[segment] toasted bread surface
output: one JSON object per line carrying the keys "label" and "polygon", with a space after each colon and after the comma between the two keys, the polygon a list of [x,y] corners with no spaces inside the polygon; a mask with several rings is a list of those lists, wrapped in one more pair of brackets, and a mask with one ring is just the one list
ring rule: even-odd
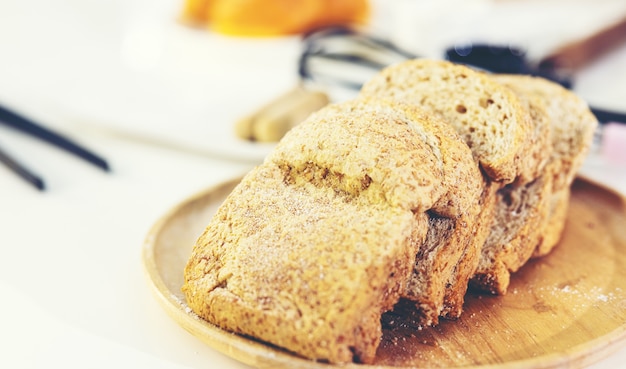
{"label": "toasted bread surface", "polygon": [[381,334],[380,315],[392,308],[404,290],[413,270],[415,258],[427,232],[427,211],[447,192],[442,185],[444,165],[434,147],[424,140],[424,133],[402,110],[358,102],[349,102],[339,106],[329,106],[289,132],[263,164],[248,174],[220,208],[197,243],[186,269],[184,290],[190,307],[205,319],[227,329],[268,341],[307,357],[337,363],[372,360]]}
{"label": "toasted bread surface", "polygon": [[385,69],[366,84],[357,99],[325,107],[288,132],[261,164],[248,173],[219,208],[196,243],[186,266],[183,290],[190,308],[204,319],[227,330],[257,338],[307,358],[338,364],[353,362],[372,363],[381,337],[382,323],[393,328],[394,321],[410,322],[417,327],[437,324],[440,317],[455,319],[461,315],[468,285],[496,294],[506,293],[511,276],[531,258],[548,254],[557,243],[565,225],[571,183],[587,152],[597,122],[581,99],[553,83],[533,77],[488,74],[447,62],[420,59],[400,63]]}
{"label": "toasted bread surface", "polygon": [[536,151],[540,149],[528,144],[531,137],[532,124],[530,115],[524,103],[509,89],[491,79],[489,75],[464,66],[448,62],[424,59],[414,59],[388,67],[365,84],[361,91],[361,95],[382,97],[403,100],[433,112],[441,117],[454,127],[471,149],[476,159],[491,179],[498,182],[507,183],[513,182],[517,177],[533,169],[533,164],[523,159],[529,150]]}

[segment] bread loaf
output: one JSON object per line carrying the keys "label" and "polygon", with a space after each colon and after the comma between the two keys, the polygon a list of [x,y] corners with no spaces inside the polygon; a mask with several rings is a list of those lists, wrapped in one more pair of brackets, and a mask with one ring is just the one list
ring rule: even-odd
{"label": "bread loaf", "polygon": [[[427,233],[428,211],[438,206],[442,213],[465,214],[468,204],[441,198],[455,193],[444,185],[451,177],[446,171],[452,165],[439,143],[440,137],[426,130],[430,119],[409,107],[397,108],[391,104],[357,101],[324,108],[288,133],[261,165],[247,175],[220,208],[195,246],[185,271],[184,291],[189,305],[198,315],[225,329],[259,338],[307,357],[337,363],[355,361],[372,362],[381,334],[380,316],[396,303],[412,274],[416,257]],[[466,150],[466,162],[472,162],[470,150],[456,137],[458,145]],[[465,168],[458,168],[458,173],[466,173]]]}
{"label": "bread loaf", "polygon": [[307,358],[338,364],[352,362],[373,363],[382,332],[381,318],[391,330],[398,314],[419,326],[437,324],[439,317],[456,318],[461,315],[468,284],[493,293],[506,293],[511,273],[523,266],[530,257],[545,255],[556,245],[564,226],[570,194],[569,187],[590,143],[596,121],[580,99],[552,83],[531,77],[490,75],[444,61],[415,60],[388,67],[366,84],[357,99],[324,107],[288,132],[262,164],[248,173],[219,208],[194,247],[184,272],[184,291],[188,305],[197,315],[224,329],[257,338]]}
{"label": "bread loaf", "polygon": [[558,84],[542,78],[518,75],[499,75],[495,77],[499,83],[504,83],[523,94],[537,106],[544,110],[547,115],[550,126],[551,149],[547,171],[551,173],[554,178],[553,183],[553,192],[557,192],[565,188],[569,188],[578,170],[586,157],[593,138],[593,134],[598,124],[597,120],[590,110],[587,104],[577,95]]}
{"label": "bread loaf", "polygon": [[[497,293],[504,293],[508,284],[510,272],[516,270],[528,260],[537,242],[527,239],[535,236],[533,225],[537,218],[538,206],[544,203],[543,197],[532,196],[532,191],[546,186],[525,186],[541,172],[550,154],[549,123],[542,112],[535,109],[525,97],[494,81],[492,76],[444,61],[412,60],[388,68],[364,85],[361,94],[365,96],[374,96],[406,102],[433,112],[443,118],[461,134],[486,172],[482,205],[483,217],[473,236],[459,235],[462,239],[472,239],[481,256],[478,265],[471,259],[468,265],[462,264],[456,267],[459,281],[451,281],[443,316],[453,318],[459,316],[467,282],[466,275],[478,274],[474,279],[474,286]],[[517,197],[519,201],[514,203],[504,201],[503,194],[508,198]],[[492,164],[497,162],[500,168],[507,168],[507,177]],[[505,190],[495,197],[496,190],[507,185]],[[484,149],[499,145],[497,150]]]}

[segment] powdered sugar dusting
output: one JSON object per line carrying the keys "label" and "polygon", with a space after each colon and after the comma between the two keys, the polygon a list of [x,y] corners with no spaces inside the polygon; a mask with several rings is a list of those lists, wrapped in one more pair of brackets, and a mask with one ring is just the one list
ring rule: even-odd
{"label": "powdered sugar dusting", "polygon": [[177,303],[182,309],[186,314],[197,320],[201,320],[201,318],[187,305],[185,301],[181,300],[181,298],[175,294],[170,294],[171,299]]}
{"label": "powdered sugar dusting", "polygon": [[544,286],[533,289],[536,295],[539,299],[553,300],[558,300],[568,304],[572,312],[579,312],[591,307],[596,307],[607,304],[615,305],[619,304],[626,307],[626,296],[622,288],[618,287],[613,288],[601,286],[580,286],[576,284],[562,284],[551,286]]}

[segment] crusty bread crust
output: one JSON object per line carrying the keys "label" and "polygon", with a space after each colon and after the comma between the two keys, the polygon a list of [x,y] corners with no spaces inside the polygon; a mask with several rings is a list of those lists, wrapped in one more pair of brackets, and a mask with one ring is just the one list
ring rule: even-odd
{"label": "crusty bread crust", "polygon": [[225,202],[198,241],[185,272],[186,278],[184,289],[188,305],[200,316],[212,323],[229,330],[261,339],[309,358],[339,363],[357,361],[368,362],[372,360],[381,335],[380,314],[393,306],[411,268],[420,239],[425,231],[426,222],[410,212],[397,208],[373,205],[365,207],[332,190],[322,191],[312,186],[295,186],[284,183],[285,173],[276,166],[261,166],[251,172]]}
{"label": "crusty bread crust", "polygon": [[528,77],[489,75],[443,61],[417,60],[388,67],[366,85],[358,99],[325,107],[288,132],[262,164],[250,171],[222,204],[195,245],[185,269],[184,291],[189,307],[202,318],[225,329],[260,339],[302,356],[335,364],[373,361],[382,335],[381,322],[392,327],[395,321],[417,326],[436,324],[440,317],[459,318],[468,284],[492,293],[505,294],[511,275],[533,257],[547,254],[557,243],[565,223],[571,183],[588,148],[596,121],[581,100],[552,83]]}
{"label": "crusty bread crust", "polygon": [[523,174],[534,170],[534,163],[530,163],[525,159],[528,155],[535,156],[535,151],[540,152],[541,148],[530,144],[531,118],[524,101],[520,100],[511,90],[492,80],[490,76],[464,66],[442,61],[423,59],[416,59],[400,63],[387,68],[367,82],[361,90],[361,95],[381,97],[403,100],[439,115],[454,127],[471,149],[475,158],[492,180],[504,183],[510,183]]}
{"label": "crusty bread crust", "polygon": [[[184,290],[189,306],[203,318],[226,329],[256,337],[310,358],[337,363],[356,361],[372,362],[381,334],[380,317],[383,312],[391,309],[405,289],[427,230],[427,211],[442,203],[441,197],[454,193],[443,185],[453,177],[443,169],[454,167],[438,144],[440,137],[424,129],[429,123],[428,118],[409,107],[399,108],[394,104],[355,101],[327,107],[289,132],[262,164],[246,176],[220,208],[196,244],[186,269]],[[461,214],[467,211],[465,202],[452,199],[443,213]],[[457,137],[457,143],[467,151],[463,162],[473,163],[470,151]],[[471,185],[463,183],[469,194]],[[462,167],[457,173],[467,173]]]}
{"label": "crusty bread crust", "polygon": [[498,190],[495,205],[496,209],[490,231],[482,248],[480,260],[471,284],[475,288],[495,294],[506,294],[510,280],[510,274],[516,271],[528,261],[541,237],[544,228],[549,206],[549,199],[552,189],[552,175],[546,175],[545,167],[552,153],[551,136],[551,123],[547,113],[542,105],[537,103],[534,95],[529,95],[526,89],[516,87],[523,81],[513,76],[491,75],[492,79],[512,89],[527,106],[532,118],[533,128],[530,132],[529,143],[543,149],[539,152],[531,150],[526,158],[534,169],[523,172],[515,181]]}
{"label": "crusty bread crust", "polygon": [[[444,172],[443,151],[433,137],[428,136],[422,127],[429,118],[425,115],[410,116],[404,111],[384,102],[376,103],[363,100],[357,100],[330,105],[311,115],[305,122],[288,132],[266,159],[264,164],[280,166],[293,173],[293,180],[302,183],[318,181],[320,186],[331,187],[348,194],[357,194],[368,203],[387,202],[391,206],[400,206],[415,212],[424,212],[432,208],[448,190],[443,186]],[[367,191],[360,191],[365,181]],[[407,111],[414,108],[407,107]]]}
{"label": "crusty bread crust", "polygon": [[550,176],[540,176],[535,181],[522,185],[511,184],[497,191],[495,216],[487,239],[482,248],[480,261],[471,282],[472,287],[495,294],[502,295],[506,293],[510,280],[510,274],[518,270],[530,259],[541,237],[549,203],[552,182]]}
{"label": "crusty bread crust", "polygon": [[[479,263],[471,252],[468,256],[468,261],[445,269],[446,275],[456,275],[451,280],[460,279],[467,282],[466,277],[476,271],[473,284],[493,293],[505,293],[511,272],[515,271],[525,263],[531,255],[539,238],[540,231],[536,220],[545,207],[550,191],[544,179],[536,180],[543,172],[543,168],[551,155],[550,124],[546,112],[524,93],[512,89],[504,83],[499,83],[497,76],[477,72],[466,67],[442,61],[412,60],[388,68],[365,85],[361,94],[405,101],[430,111],[442,117],[460,133],[487,174],[483,197],[484,217],[493,215],[493,221],[482,219],[482,228],[472,230],[459,227],[449,239],[456,239],[454,249],[466,253],[470,250],[481,250]],[[437,321],[429,317],[441,314],[451,318],[459,317],[467,284],[455,283],[453,288],[447,288],[445,308],[437,304],[421,304],[420,309],[425,310],[426,322]],[[429,253],[423,253],[418,256],[418,264],[423,263],[418,275],[428,275],[439,270],[421,262],[428,259]],[[470,230],[475,234],[473,247],[460,246],[467,241]],[[507,176],[494,169],[494,163],[499,163],[498,168],[508,168]],[[420,295],[437,296],[440,290],[432,289]],[[504,183],[508,183],[495,197],[493,192]],[[506,198],[518,198],[516,203],[501,201]],[[496,211],[485,208],[484,201],[495,202],[487,204]],[[437,228],[432,225],[429,229],[431,233]],[[438,234],[435,239],[443,238],[443,234]]]}
{"label": "crusty bread crust", "polygon": [[491,230],[495,219],[496,205],[496,194],[501,184],[489,181],[484,174],[483,179],[483,189],[479,200],[478,215],[472,226],[470,225],[467,229],[471,234],[463,234],[459,235],[467,238],[469,243],[465,253],[455,267],[446,289],[444,304],[444,308],[440,315],[448,319],[456,319],[461,316],[463,309],[463,305],[469,282],[474,275],[480,262],[481,254],[482,249]]}
{"label": "crusty bread crust", "polygon": [[569,187],[560,190],[552,194],[549,201],[549,208],[546,224],[542,232],[541,237],[535,250],[532,256],[535,258],[548,255],[558,243],[561,237],[566,221],[571,191]]}
{"label": "crusty bread crust", "polygon": [[550,219],[538,227],[540,237],[537,243],[533,256],[537,257],[548,254],[557,243],[563,228],[569,200],[569,189],[590,148],[594,132],[598,124],[596,119],[584,101],[570,91],[555,83],[538,77],[514,75],[498,75],[493,77],[499,82],[505,84],[527,99],[536,111],[542,112],[550,126],[550,155],[545,166],[541,168],[543,176],[549,176],[550,188],[545,190],[550,198],[539,210],[543,219]]}
{"label": "crusty bread crust", "polygon": [[[443,172],[442,185],[447,191],[429,211],[429,226],[425,241],[419,250],[411,277],[408,282],[405,292],[401,297],[414,302],[420,311],[423,326],[437,324],[439,316],[448,310],[446,295],[454,289],[460,296],[465,294],[470,274],[464,273],[464,269],[474,270],[478,262],[480,246],[485,237],[480,238],[478,222],[481,211],[481,197],[483,190],[483,177],[472,156],[472,152],[452,126],[432,114],[428,115],[422,111],[408,105],[386,102],[395,109],[401,109],[415,121],[423,122],[422,126],[427,141],[435,141],[442,152]],[[453,276],[458,267],[459,273]]]}
{"label": "crusty bread crust", "polygon": [[498,75],[497,80],[501,83],[506,83],[525,95],[531,101],[546,112],[551,126],[551,155],[549,160],[551,173],[554,177],[553,184],[553,193],[570,186],[576,174],[588,152],[591,144],[594,132],[598,124],[597,120],[583,100],[572,92],[555,83],[545,79],[537,77],[514,75]]}

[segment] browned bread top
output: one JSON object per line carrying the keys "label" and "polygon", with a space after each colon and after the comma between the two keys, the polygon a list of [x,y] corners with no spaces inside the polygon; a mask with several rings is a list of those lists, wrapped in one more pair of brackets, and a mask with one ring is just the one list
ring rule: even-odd
{"label": "browned bread top", "polygon": [[[426,211],[438,203],[458,203],[439,199],[452,192],[443,185],[465,171],[442,159],[445,153],[438,142],[441,137],[425,129],[429,123],[428,116],[413,112],[413,108],[397,108],[390,104],[355,101],[324,108],[288,133],[265,162],[247,175],[219,209],[196,244],[185,271],[184,289],[189,306],[203,318],[226,329],[256,337],[310,358],[327,360],[334,363],[372,360],[381,335],[380,315],[396,303],[409,278],[419,247],[423,242],[427,229]],[[474,165],[468,146],[458,146],[466,152],[465,162]],[[461,205],[441,208],[450,213],[465,211]],[[450,140],[459,138],[450,129]],[[446,168],[454,168],[454,173],[444,174]]]}
{"label": "browned bread top", "polygon": [[366,83],[361,91],[361,95],[383,97],[404,100],[440,115],[455,128],[472,150],[475,158],[482,166],[492,180],[505,183],[512,182],[519,176],[534,169],[532,163],[528,163],[524,158],[528,150],[538,150],[542,149],[528,144],[531,137],[531,118],[525,105],[511,90],[492,80],[488,75],[463,66],[444,61],[417,59],[400,63],[387,68]]}
{"label": "browned bread top", "polygon": [[497,75],[497,81],[506,84],[527,96],[533,104],[544,110],[551,126],[551,155],[549,159],[549,169],[554,177],[553,186],[553,191],[557,192],[570,186],[576,174],[588,152],[592,141],[593,134],[598,124],[597,120],[590,110],[588,106],[582,99],[572,92],[555,83],[545,79],[536,77],[515,75]]}
{"label": "browned bread top", "polygon": [[[506,290],[509,274],[525,262],[535,248],[521,247],[523,242],[538,243],[534,231],[549,213],[548,194],[569,185],[588,147],[595,122],[580,100],[548,83],[505,76],[496,77],[446,62],[420,60],[405,62],[386,69],[366,85],[358,99],[325,107],[288,132],[262,164],[251,171],[225,200],[197,242],[185,270],[184,292],[189,306],[201,317],[227,330],[252,336],[309,358],[334,363],[373,362],[381,335],[380,315],[396,306],[421,309],[428,322],[435,322],[440,314],[455,318],[460,314],[468,279],[479,267],[476,282],[483,282],[497,292]],[[560,232],[562,221],[555,216],[554,232]],[[575,112],[576,118],[566,117],[568,108]],[[515,217],[520,208],[529,217]]]}
{"label": "browned bread top", "polygon": [[184,290],[188,304],[199,316],[225,329],[252,336],[313,359],[327,360],[335,363],[372,360],[381,335],[380,314],[392,307],[398,297],[398,291],[406,280],[416,253],[416,247],[425,232],[426,223],[409,211],[380,204],[361,205],[330,189],[321,189],[312,184],[290,185],[284,181],[285,174],[279,167],[264,165],[250,172],[220,208],[197,243],[185,271]]}
{"label": "browned bread top", "polygon": [[454,130],[435,116],[427,114],[414,106],[382,99],[358,99],[338,104],[330,105],[313,114],[307,121],[290,131],[265,160],[286,168],[299,181],[322,181],[348,193],[359,193],[364,186],[368,190],[361,195],[371,202],[383,201],[417,212],[432,210],[447,216],[456,216],[467,211],[470,203],[481,192],[480,173],[471,158],[471,152]]}

